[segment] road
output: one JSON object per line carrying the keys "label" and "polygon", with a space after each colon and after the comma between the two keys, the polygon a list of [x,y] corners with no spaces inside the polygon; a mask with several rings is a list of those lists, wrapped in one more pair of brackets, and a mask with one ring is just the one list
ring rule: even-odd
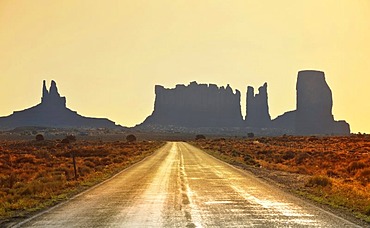
{"label": "road", "polygon": [[356,227],[356,225],[299,199],[263,182],[251,174],[235,168],[210,156],[204,152],[186,143],[180,142],[170,142],[160,149],[152,156],[120,173],[115,177],[64,203],[17,225],[19,227]]}

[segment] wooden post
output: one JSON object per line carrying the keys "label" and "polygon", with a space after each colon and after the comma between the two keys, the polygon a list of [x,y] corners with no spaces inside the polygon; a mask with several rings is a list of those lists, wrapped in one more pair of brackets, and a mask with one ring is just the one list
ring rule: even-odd
{"label": "wooden post", "polygon": [[78,177],[77,175],[77,171],[75,157],[75,152],[74,151],[70,152],[72,153],[73,164],[74,170],[75,178],[76,182]]}

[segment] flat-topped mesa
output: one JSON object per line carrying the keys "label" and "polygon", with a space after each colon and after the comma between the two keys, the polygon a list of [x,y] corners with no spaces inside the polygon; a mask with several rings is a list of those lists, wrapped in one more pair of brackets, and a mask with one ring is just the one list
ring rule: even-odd
{"label": "flat-topped mesa", "polygon": [[53,80],[51,81],[51,85],[49,91],[47,90],[46,86],[46,82],[44,79],[43,84],[43,90],[42,94],[41,103],[42,105],[46,105],[51,106],[49,105],[55,106],[59,106],[65,108],[66,106],[66,99],[65,97],[61,97],[58,91],[58,89],[55,81]]}
{"label": "flat-topped mesa", "polygon": [[240,104],[240,93],[238,90],[234,93],[230,86],[222,87],[212,84],[199,84],[195,82],[191,82],[188,86],[182,85],[176,85],[176,87],[172,89],[167,89],[162,86],[158,85],[155,86],[155,92],[156,96],[153,114],[144,121],[142,125],[160,125],[167,126],[169,125],[185,127],[236,127],[242,125],[242,118]]}
{"label": "flat-topped mesa", "polygon": [[263,83],[265,84],[259,88],[259,93],[255,95],[254,92],[254,88],[250,86],[249,85],[247,89],[246,108],[246,125],[249,127],[261,128],[265,128],[270,127],[271,123],[271,118],[269,112],[268,102],[267,87],[267,83]]}

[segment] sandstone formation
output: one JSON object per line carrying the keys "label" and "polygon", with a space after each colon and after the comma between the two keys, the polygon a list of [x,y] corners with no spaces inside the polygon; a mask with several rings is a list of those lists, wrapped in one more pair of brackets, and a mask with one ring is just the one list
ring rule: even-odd
{"label": "sandstone formation", "polygon": [[[344,121],[335,121],[332,112],[333,102],[331,90],[326,82],[324,73],[320,71],[307,70],[298,72],[296,110],[287,112],[273,120],[270,118],[268,103],[267,83],[260,87],[256,95],[252,87],[247,87],[246,110],[245,122],[241,114],[240,98],[241,94],[237,89],[234,93],[230,86],[222,87],[212,84],[199,84],[193,81],[188,85],[178,85],[174,88],[167,89],[159,85],[155,86],[155,101],[153,113],[141,124],[137,126],[139,130],[182,132],[208,132],[216,134],[241,135],[251,132],[267,135],[291,134],[298,135],[350,135],[350,125]],[[18,111],[7,117],[0,117],[0,129],[11,129],[28,126],[37,127],[72,128],[115,128],[120,127],[108,119],[84,117],[66,107],[66,98],[60,95],[56,84],[53,80],[48,91],[45,80],[43,83],[41,103],[24,111]]]}
{"label": "sandstone formation", "polygon": [[272,127],[279,130],[283,133],[286,134],[290,134],[294,135],[295,134],[296,116],[296,111],[294,110],[286,112],[283,114],[272,120]]}
{"label": "sandstone formation", "polygon": [[[350,135],[350,129],[349,124],[344,121],[335,121],[332,112],[333,103],[331,90],[325,80],[324,72],[318,71],[308,71],[299,71],[297,83],[297,106],[296,110],[288,112],[272,120],[269,113],[267,87],[267,82],[259,89],[258,94],[254,94],[254,89],[249,86],[247,90],[246,117],[244,122],[241,115],[240,104],[240,93],[237,89],[234,94],[230,86],[220,88],[215,85],[199,84],[192,82],[189,86],[178,85],[173,89],[166,89],[162,86],[157,85],[155,89],[156,98],[153,113],[142,124],[138,126],[141,129],[161,129],[187,132],[191,129],[203,128],[201,131],[208,131],[204,128],[217,128],[219,132],[235,134],[245,134],[245,131],[252,131],[256,133],[275,135],[280,134],[309,135]],[[154,126],[162,126],[159,128],[150,128]],[[207,132],[218,133],[213,130]]]}
{"label": "sandstone formation", "polygon": [[12,129],[17,127],[30,126],[55,127],[62,128],[102,128],[114,128],[118,127],[115,123],[107,119],[101,118],[94,118],[84,117],[71,110],[66,107],[66,98],[60,96],[55,81],[52,81],[49,91],[47,90],[45,81],[43,81],[42,96],[40,104],[22,111],[15,111],[12,115],[5,117],[0,117],[0,129]]}
{"label": "sandstone formation", "polygon": [[191,82],[188,86],[182,85],[178,85],[173,89],[166,89],[162,86],[157,85],[155,88],[155,96],[156,94],[154,109],[153,113],[140,126],[156,125],[190,127],[235,127],[242,126],[243,122],[240,104],[240,93],[238,90],[234,93],[230,86],[220,88],[213,84],[198,84],[195,82]]}
{"label": "sandstone formation", "polygon": [[271,118],[269,112],[268,102],[267,87],[267,83],[264,84],[264,85],[259,88],[259,93],[255,95],[254,92],[254,88],[250,86],[249,85],[247,89],[246,108],[246,124],[248,127],[259,128],[265,128],[270,127],[271,123]]}
{"label": "sandstone formation", "polygon": [[324,72],[309,70],[298,72],[298,77],[296,89],[297,91],[297,101],[296,110],[285,114],[274,120],[274,126],[280,128],[288,129],[298,135],[325,134],[346,135],[350,134],[350,126],[344,121],[335,121],[332,112],[333,103],[331,90],[326,82]]}

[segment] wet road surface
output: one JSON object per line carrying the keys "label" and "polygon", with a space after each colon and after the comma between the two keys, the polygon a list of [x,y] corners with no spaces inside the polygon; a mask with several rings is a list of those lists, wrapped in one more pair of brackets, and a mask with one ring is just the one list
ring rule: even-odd
{"label": "wet road surface", "polygon": [[76,197],[44,213],[34,217],[18,225],[20,227],[356,227],[356,225],[277,189],[261,181],[250,174],[235,168],[210,156],[204,152],[186,143],[168,143],[152,156],[124,171],[115,177]]}

